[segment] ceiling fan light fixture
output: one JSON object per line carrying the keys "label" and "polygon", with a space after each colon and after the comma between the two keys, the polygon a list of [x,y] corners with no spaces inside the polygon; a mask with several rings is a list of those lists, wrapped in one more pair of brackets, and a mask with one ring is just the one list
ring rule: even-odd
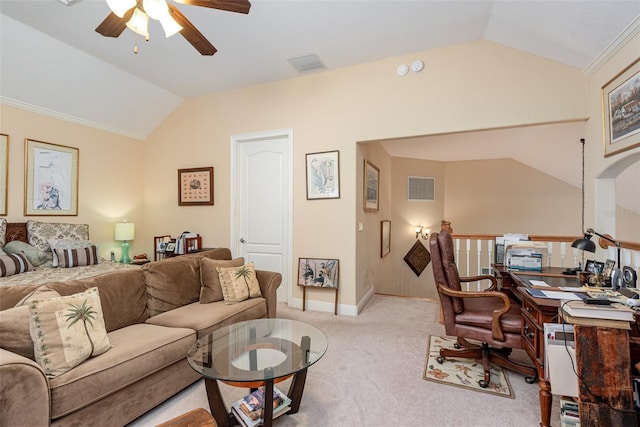
{"label": "ceiling fan light fixture", "polygon": [[167,13],[167,16],[162,16],[159,20],[165,33],[166,38],[170,37],[181,31],[183,28],[174,18]]}
{"label": "ceiling fan light fixture", "polygon": [[107,3],[112,12],[118,17],[122,18],[127,11],[131,9],[137,5],[137,0],[106,0]]}
{"label": "ceiling fan light fixture", "polygon": [[147,13],[150,18],[157,20],[162,20],[160,19],[168,14],[168,6],[165,0],[143,0],[142,4],[145,12]]}
{"label": "ceiling fan light fixture", "polygon": [[138,8],[136,8],[130,20],[126,24],[127,27],[136,33],[148,39],[149,34],[148,29],[148,15],[144,12]]}

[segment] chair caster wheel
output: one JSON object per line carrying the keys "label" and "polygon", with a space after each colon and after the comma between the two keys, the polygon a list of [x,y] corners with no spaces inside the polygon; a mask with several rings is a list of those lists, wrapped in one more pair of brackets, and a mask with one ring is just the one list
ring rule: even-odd
{"label": "chair caster wheel", "polygon": [[440,364],[442,364],[444,361],[444,357],[442,356],[437,356],[436,361]]}
{"label": "chair caster wheel", "polygon": [[528,384],[534,384],[537,380],[537,378],[529,376],[526,376],[525,378],[525,382]]}
{"label": "chair caster wheel", "polygon": [[455,349],[460,349],[463,347],[457,342],[456,341],[453,345]]}
{"label": "chair caster wheel", "polygon": [[489,383],[484,380],[479,380],[478,383],[481,388],[486,388],[488,387]]}

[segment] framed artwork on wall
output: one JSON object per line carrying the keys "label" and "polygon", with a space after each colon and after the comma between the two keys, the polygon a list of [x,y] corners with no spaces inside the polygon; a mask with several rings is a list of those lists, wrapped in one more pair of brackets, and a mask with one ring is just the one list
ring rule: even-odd
{"label": "framed artwork on wall", "polygon": [[8,183],[8,158],[9,140],[9,136],[5,134],[0,134],[0,216],[7,216],[7,205]]}
{"label": "framed artwork on wall", "polygon": [[325,152],[313,153],[306,154],[306,180],[307,200],[328,199],[340,198],[340,181],[339,158],[339,151],[329,151]]}
{"label": "framed artwork on wall", "polygon": [[204,167],[200,168],[178,169],[178,202],[179,206],[214,205],[214,167]]}
{"label": "framed artwork on wall", "polygon": [[379,209],[379,169],[372,163],[366,159],[364,161],[363,191],[364,199],[364,212],[377,212]]}
{"label": "framed artwork on wall", "polygon": [[640,89],[640,57],[602,87],[604,157],[608,157],[640,146]]}
{"label": "framed artwork on wall", "polygon": [[427,249],[420,241],[421,240],[416,240],[416,242],[405,256],[404,260],[414,273],[419,277],[420,275],[430,262],[431,259],[430,254]]}
{"label": "framed artwork on wall", "polygon": [[25,138],[25,195],[24,216],[78,216],[78,171],[79,149]]}
{"label": "framed artwork on wall", "polygon": [[381,251],[380,253],[381,259],[390,253],[391,229],[391,220],[381,220]]}

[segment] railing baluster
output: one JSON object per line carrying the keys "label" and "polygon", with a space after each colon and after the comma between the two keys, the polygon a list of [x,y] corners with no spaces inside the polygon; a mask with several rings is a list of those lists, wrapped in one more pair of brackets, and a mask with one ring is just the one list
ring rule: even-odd
{"label": "railing baluster", "polygon": [[[566,242],[560,242],[561,260],[561,267],[563,267],[565,266],[566,248]],[[550,264],[549,264],[550,266],[552,265]]]}

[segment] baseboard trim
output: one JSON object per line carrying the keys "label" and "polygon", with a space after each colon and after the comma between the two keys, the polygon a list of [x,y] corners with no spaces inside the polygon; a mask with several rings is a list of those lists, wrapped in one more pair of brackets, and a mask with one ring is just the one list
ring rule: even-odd
{"label": "baseboard trim", "polygon": [[[338,309],[337,311],[339,315],[343,315],[356,317],[364,308],[375,293],[373,286],[370,289],[360,301],[355,305],[338,304]],[[326,312],[333,313],[335,308],[334,303],[321,301],[307,300],[307,305],[306,309],[312,311]],[[293,308],[302,309],[302,299],[298,298],[292,298],[288,305]]]}

